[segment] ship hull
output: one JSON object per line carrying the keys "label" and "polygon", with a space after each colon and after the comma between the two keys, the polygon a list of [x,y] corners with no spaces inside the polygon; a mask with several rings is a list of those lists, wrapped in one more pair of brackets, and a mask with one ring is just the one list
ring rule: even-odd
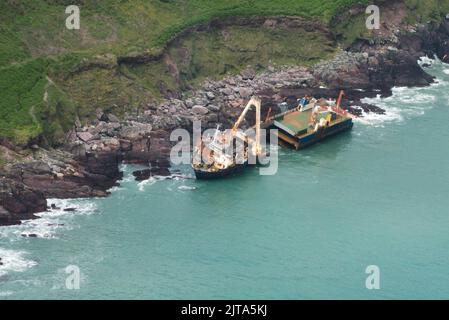
{"label": "ship hull", "polygon": [[210,180],[223,178],[235,175],[241,173],[247,165],[246,163],[244,164],[237,164],[231,167],[222,170],[214,171],[208,171],[196,169],[194,167],[194,172],[197,179],[202,180]]}
{"label": "ship hull", "polygon": [[353,129],[353,122],[351,118],[348,118],[343,121],[320,129],[316,132],[311,133],[300,136],[301,137],[291,135],[281,129],[278,135],[280,144],[287,146],[293,147],[294,149],[299,150],[306,148],[316,143],[338,134]]}
{"label": "ship hull", "polygon": [[298,150],[308,147],[316,143],[325,139],[343,132],[351,130],[353,127],[353,122],[351,118],[346,120],[339,123],[322,129],[317,132],[305,136],[297,139],[299,144]]}

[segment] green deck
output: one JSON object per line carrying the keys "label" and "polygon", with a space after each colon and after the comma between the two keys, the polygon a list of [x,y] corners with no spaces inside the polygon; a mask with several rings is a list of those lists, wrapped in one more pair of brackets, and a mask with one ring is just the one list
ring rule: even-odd
{"label": "green deck", "polygon": [[287,114],[278,119],[275,119],[274,125],[294,136],[300,135],[306,133],[308,129],[308,125],[313,110],[308,110],[300,113],[299,111]]}
{"label": "green deck", "polygon": [[[314,129],[309,127],[310,120],[312,113],[312,109],[310,109],[302,112],[298,111],[294,111],[281,116],[274,119],[273,124],[280,129],[286,132],[292,136],[298,137],[299,136],[306,135],[309,131],[309,129],[313,130]],[[326,118],[329,113],[328,111],[318,113],[317,118],[318,122],[322,118]],[[337,118],[333,120],[331,125],[338,123],[345,119],[345,117],[337,114]]]}

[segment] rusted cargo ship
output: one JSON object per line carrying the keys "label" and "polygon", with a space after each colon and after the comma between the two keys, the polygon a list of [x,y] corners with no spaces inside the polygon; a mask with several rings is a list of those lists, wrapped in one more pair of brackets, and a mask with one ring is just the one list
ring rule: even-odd
{"label": "rusted cargo ship", "polygon": [[[260,116],[261,102],[258,97],[253,97],[246,106],[231,130],[224,131],[216,130],[214,136],[210,139],[203,138],[194,150],[192,166],[197,179],[214,179],[221,178],[239,173],[248,165],[250,158],[257,159],[261,152],[260,141]],[[249,110],[254,107],[256,114],[255,137],[254,139],[243,132],[238,130],[241,123]],[[234,148],[234,146],[241,146],[241,148]]]}
{"label": "rusted cargo ship", "polygon": [[[297,107],[279,114],[269,117],[262,123],[260,120],[261,100],[255,96],[250,100],[232,129],[227,131],[217,130],[213,138],[207,141],[202,140],[194,151],[194,158],[199,157],[201,161],[194,161],[192,165],[197,179],[213,179],[220,178],[241,172],[249,163],[248,158],[256,159],[262,154],[260,129],[277,129],[278,141],[280,145],[292,147],[298,150],[306,147],[326,138],[353,128],[353,116],[339,107],[344,93],[342,91],[336,103],[328,100],[305,97],[300,100]],[[253,106],[256,110],[255,138],[249,138],[244,132],[238,131],[238,127]],[[228,147],[234,145],[237,141],[244,145],[244,152],[225,152]]]}

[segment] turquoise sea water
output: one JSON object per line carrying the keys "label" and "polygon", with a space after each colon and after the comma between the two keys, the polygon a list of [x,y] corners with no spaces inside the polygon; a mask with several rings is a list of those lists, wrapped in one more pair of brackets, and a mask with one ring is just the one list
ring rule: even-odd
{"label": "turquoise sea water", "polygon": [[[0,227],[0,252],[4,265],[0,267],[0,299],[48,298],[83,299],[117,298],[124,299],[227,299],[289,299],[328,298],[345,299],[449,298],[449,66],[436,62],[430,71],[440,80],[437,84],[427,88],[395,88],[393,98],[367,100],[387,109],[387,114],[382,116],[371,115],[356,122],[352,132],[344,134],[300,152],[281,149],[279,155],[280,169],[275,176],[260,176],[255,168],[236,178],[212,182],[189,179],[165,180],[137,183],[129,176],[133,168],[124,166],[125,179],[109,198],[67,201],[59,200],[49,201],[63,208],[77,206],[77,212],[55,211],[43,214],[41,219],[27,222],[20,226]],[[81,273],[80,290],[67,290],[65,269],[69,264],[78,266]],[[377,265],[380,269],[380,290],[368,290],[365,286],[367,265]],[[26,238],[21,234],[37,234],[39,238]]]}

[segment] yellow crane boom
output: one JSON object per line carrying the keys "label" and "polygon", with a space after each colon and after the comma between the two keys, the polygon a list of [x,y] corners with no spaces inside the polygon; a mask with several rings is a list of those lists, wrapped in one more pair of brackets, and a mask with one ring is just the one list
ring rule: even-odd
{"label": "yellow crane boom", "polygon": [[260,139],[260,132],[261,110],[261,100],[258,96],[253,96],[248,103],[241,114],[238,119],[235,123],[232,129],[234,135],[236,134],[239,127],[241,123],[244,119],[249,110],[254,106],[256,110],[256,122],[255,126],[256,132],[256,139],[255,143],[256,153],[258,156],[261,152]]}

